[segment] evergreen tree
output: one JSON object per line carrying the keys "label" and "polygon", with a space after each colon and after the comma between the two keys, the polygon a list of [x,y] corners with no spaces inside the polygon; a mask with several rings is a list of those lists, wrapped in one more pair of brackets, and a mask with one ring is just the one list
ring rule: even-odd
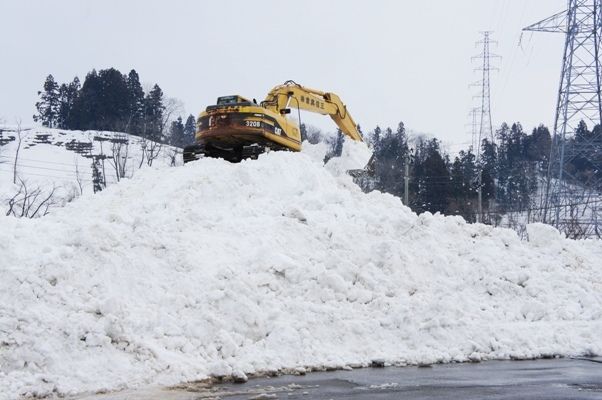
{"label": "evergreen tree", "polygon": [[452,214],[457,214],[463,216],[466,221],[475,222],[477,198],[478,172],[476,161],[476,157],[471,150],[466,151],[461,150],[451,166],[450,179],[451,177],[451,193],[452,195],[449,212]]}
{"label": "evergreen tree", "polygon": [[302,142],[307,140],[307,128],[305,124],[306,123],[301,123],[300,126],[300,132],[301,140]]}
{"label": "evergreen tree", "polygon": [[38,95],[40,96],[40,101],[36,102],[35,106],[39,114],[33,116],[34,121],[43,123],[41,125],[51,128],[56,127],[59,121],[60,101],[59,86],[55,81],[53,75],[48,75],[43,86],[43,91],[38,91]]}
{"label": "evergreen tree", "polygon": [[543,125],[539,125],[538,127],[533,129],[531,136],[527,138],[526,144],[527,148],[527,156],[529,160],[541,163],[541,170],[545,171],[547,167],[551,146],[551,136],[548,128]]}
{"label": "evergreen tree", "polygon": [[86,75],[80,91],[74,103],[74,108],[73,113],[77,116],[77,120],[73,128],[82,130],[95,129],[99,129],[99,122],[98,111],[100,108],[100,93],[102,89],[97,71],[94,69]]}
{"label": "evergreen tree", "polygon": [[126,131],[129,125],[130,115],[129,98],[129,94],[125,76],[117,70],[113,68],[98,71],[98,73],[94,70],[87,74],[76,102],[74,103],[75,107],[75,112],[78,116],[78,129],[88,130],[88,129],[122,131]]}
{"label": "evergreen tree", "polygon": [[504,123],[498,132],[499,144],[498,154],[497,193],[497,203],[505,210],[514,210],[521,211],[526,209],[530,206],[531,194],[536,190],[536,174],[535,163],[529,161],[528,156],[528,143],[527,136],[524,132],[520,123],[514,123],[510,128]]}
{"label": "evergreen tree", "polygon": [[340,157],[342,154],[343,147],[344,141],[344,136],[341,130],[342,129],[337,129],[337,135],[333,148],[333,156],[336,157]]}
{"label": "evergreen tree", "polygon": [[575,131],[575,133],[574,138],[576,142],[584,142],[588,141],[591,135],[591,133],[588,128],[586,123],[582,120],[581,119]]}
{"label": "evergreen tree", "polygon": [[163,104],[163,93],[159,86],[155,84],[150,92],[146,96],[144,101],[145,109],[145,127],[143,135],[148,138],[154,141],[160,142],[163,138],[162,132],[163,128],[163,113],[165,108]]}
{"label": "evergreen tree", "polygon": [[100,95],[100,109],[98,113],[100,125],[96,129],[119,131],[127,131],[130,114],[129,97],[129,92],[125,76],[117,70],[113,68],[103,70],[99,71],[99,77],[101,88]]}
{"label": "evergreen tree", "polygon": [[128,132],[141,136],[144,125],[145,111],[144,92],[140,82],[138,73],[133,68],[128,74],[126,82],[128,94],[128,109],[129,113],[128,124]]}
{"label": "evergreen tree", "polygon": [[344,136],[341,130],[337,128],[337,134],[335,138],[334,142],[332,142],[330,151],[325,155],[324,159],[324,163],[328,162],[331,158],[336,157],[341,157],[344,141]]}
{"label": "evergreen tree", "polygon": [[169,140],[169,144],[178,147],[183,147],[184,141],[184,134],[185,128],[181,117],[179,117],[174,121],[172,121],[170,128]]}
{"label": "evergreen tree", "polygon": [[195,118],[192,114],[190,115],[189,115],[185,123],[184,128],[184,135],[182,145],[183,146],[193,143],[195,141],[196,127],[196,122]]}
{"label": "evergreen tree", "polygon": [[401,197],[404,193],[404,183],[405,165],[409,160],[409,154],[407,138],[404,124],[400,122],[395,133],[388,127],[382,135],[379,129],[375,130],[379,137],[378,144],[374,149],[375,165],[376,174],[378,178],[377,188],[382,191],[390,193]]}
{"label": "evergreen tree", "polygon": [[449,201],[451,194],[451,184],[449,171],[447,167],[445,159],[442,155],[439,143],[437,139],[433,139],[429,141],[421,140],[418,144],[416,151],[413,172],[413,186],[416,197],[412,202],[413,210],[417,212],[421,212],[428,211],[433,213],[438,212],[444,213],[448,209]]}
{"label": "evergreen tree", "polygon": [[564,179],[587,186],[593,181],[597,181],[597,177],[602,176],[602,171],[596,165],[594,160],[598,160],[598,164],[601,159],[602,149],[602,138],[599,124],[595,126],[591,132],[585,123],[582,119],[576,128],[574,137],[568,140],[565,144],[565,154],[571,154],[572,156],[567,163],[567,167],[568,173],[564,175]]}
{"label": "evergreen tree", "polygon": [[372,134],[372,137],[371,137],[374,150],[377,151],[380,145],[381,133],[381,128],[377,125]]}
{"label": "evergreen tree", "polygon": [[364,138],[364,134],[360,125],[360,123],[359,125],[358,123],[356,127],[361,137]]}
{"label": "evergreen tree", "polygon": [[64,129],[74,129],[77,123],[77,116],[74,112],[74,106],[77,100],[80,88],[80,82],[78,77],[76,76],[72,82],[68,84],[63,84],[60,86],[59,93],[60,104],[59,109],[58,122],[57,126]]}

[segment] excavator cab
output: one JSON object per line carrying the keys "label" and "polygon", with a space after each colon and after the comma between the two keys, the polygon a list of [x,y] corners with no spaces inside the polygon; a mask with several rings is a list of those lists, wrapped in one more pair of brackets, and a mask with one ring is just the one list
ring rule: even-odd
{"label": "excavator cab", "polygon": [[232,95],[230,96],[224,96],[218,97],[216,104],[217,106],[221,106],[246,105],[250,105],[251,101],[241,96],[237,95]]}

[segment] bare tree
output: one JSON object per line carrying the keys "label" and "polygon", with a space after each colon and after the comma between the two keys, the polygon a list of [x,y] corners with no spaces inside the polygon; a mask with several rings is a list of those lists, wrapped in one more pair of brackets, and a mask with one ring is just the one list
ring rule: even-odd
{"label": "bare tree", "polygon": [[140,169],[146,161],[147,166],[152,166],[153,161],[159,157],[163,148],[163,144],[146,138],[140,138],[141,158],[138,167]]}
{"label": "bare tree", "polygon": [[169,149],[169,153],[168,154],[170,161],[170,166],[175,167],[173,166],[177,166],[177,161],[180,157],[182,153],[181,153],[180,149],[176,148],[177,147],[173,147]]}
{"label": "bare tree", "polygon": [[111,140],[112,144],[111,150],[112,152],[109,161],[115,172],[116,178],[118,182],[123,178],[126,177],[127,168],[127,164],[129,149],[129,138],[125,135],[121,135]]}
{"label": "bare tree", "polygon": [[25,181],[20,178],[18,178],[20,184],[17,192],[8,201],[8,209],[6,213],[6,216],[12,215],[16,217],[34,218],[47,215],[50,207],[56,204],[54,196],[56,189],[55,185],[48,193],[44,193],[40,187],[38,186],[33,189],[30,189]]}
{"label": "bare tree", "polygon": [[105,163],[105,159],[108,158],[104,153],[103,147],[103,143],[101,140],[100,145],[100,155],[97,156],[97,159],[101,161],[102,173],[102,178],[103,176],[102,183],[102,187],[106,189],[106,176]]}
{"label": "bare tree", "polygon": [[182,101],[178,99],[169,97],[170,98],[165,98],[164,103],[163,101],[164,107],[163,115],[162,117],[160,130],[163,137],[166,138],[169,132],[167,132],[169,128],[171,121],[175,119],[175,116],[179,115],[184,114],[184,105]]}
{"label": "bare tree", "polygon": [[140,169],[144,163],[145,158],[146,154],[146,148],[148,144],[148,140],[146,138],[142,137],[143,138],[140,138],[141,156],[141,157],[138,168]]}
{"label": "bare tree", "polygon": [[3,137],[3,130],[1,127],[4,123],[4,121],[1,117],[0,120],[0,164],[2,164],[6,162],[3,158],[1,154],[2,154],[3,144],[4,144]]}
{"label": "bare tree", "polygon": [[82,195],[83,195],[83,186],[82,181],[80,175],[78,158],[77,155],[74,160],[75,168],[75,176],[77,185],[79,188],[79,194]]}
{"label": "bare tree", "polygon": [[146,147],[146,157],[148,166],[152,166],[153,161],[158,158],[161,152],[162,148],[162,144],[158,142],[153,141],[149,141],[148,145]]}

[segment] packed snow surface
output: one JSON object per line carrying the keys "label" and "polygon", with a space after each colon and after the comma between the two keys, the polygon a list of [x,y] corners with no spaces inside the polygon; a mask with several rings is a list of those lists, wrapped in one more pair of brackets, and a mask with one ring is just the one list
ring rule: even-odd
{"label": "packed snow surface", "polygon": [[237,164],[207,158],[176,168],[148,168],[96,195],[89,194],[41,219],[29,220],[0,216],[0,398],[9,399],[24,395],[69,394],[149,385],[165,385],[204,378],[289,369],[360,366],[377,359],[396,365],[552,355],[602,354],[602,244],[598,241],[572,241],[562,238],[552,227],[530,225],[528,241],[520,241],[513,231],[466,224],[461,218],[427,214],[416,216],[395,197],[375,192],[365,195],[343,171],[366,158],[361,146],[346,144],[344,156],[323,166],[321,148],[309,147],[301,154],[277,152]]}

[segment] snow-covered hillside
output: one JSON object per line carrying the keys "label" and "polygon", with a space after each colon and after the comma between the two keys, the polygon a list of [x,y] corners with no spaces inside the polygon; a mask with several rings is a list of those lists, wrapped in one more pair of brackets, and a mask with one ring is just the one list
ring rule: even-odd
{"label": "snow-covered hillside", "polygon": [[233,164],[209,158],[175,168],[164,167],[138,171],[133,177],[94,195],[88,194],[45,217],[32,220],[0,217],[0,399],[11,399],[24,394],[46,395],[117,389],[149,384],[170,384],[209,377],[267,371],[367,365],[375,358],[397,365],[551,355],[602,354],[602,246],[599,241],[569,241],[544,224],[529,226],[529,241],[520,241],[514,232],[478,224],[468,225],[461,218],[414,214],[396,198],[376,192],[364,194],[343,171],[366,159],[360,144],[347,143],[344,156],[322,166],[323,148],[308,146],[302,154],[278,152],[263,155],[257,160]]}
{"label": "snow-covered hillside", "polygon": [[[93,162],[98,161],[98,170],[106,186],[110,185],[124,178],[131,178],[139,169],[151,166],[181,165],[181,150],[170,146],[162,145],[135,136],[117,132],[91,131],[75,131],[30,127],[4,126],[0,124],[0,213],[6,213],[7,201],[19,191],[22,180],[30,191],[40,188],[42,198],[54,189],[54,208],[84,193],[93,192]],[[15,157],[19,149],[17,161],[17,183],[13,185]],[[19,136],[21,136],[21,144],[19,147]]]}

